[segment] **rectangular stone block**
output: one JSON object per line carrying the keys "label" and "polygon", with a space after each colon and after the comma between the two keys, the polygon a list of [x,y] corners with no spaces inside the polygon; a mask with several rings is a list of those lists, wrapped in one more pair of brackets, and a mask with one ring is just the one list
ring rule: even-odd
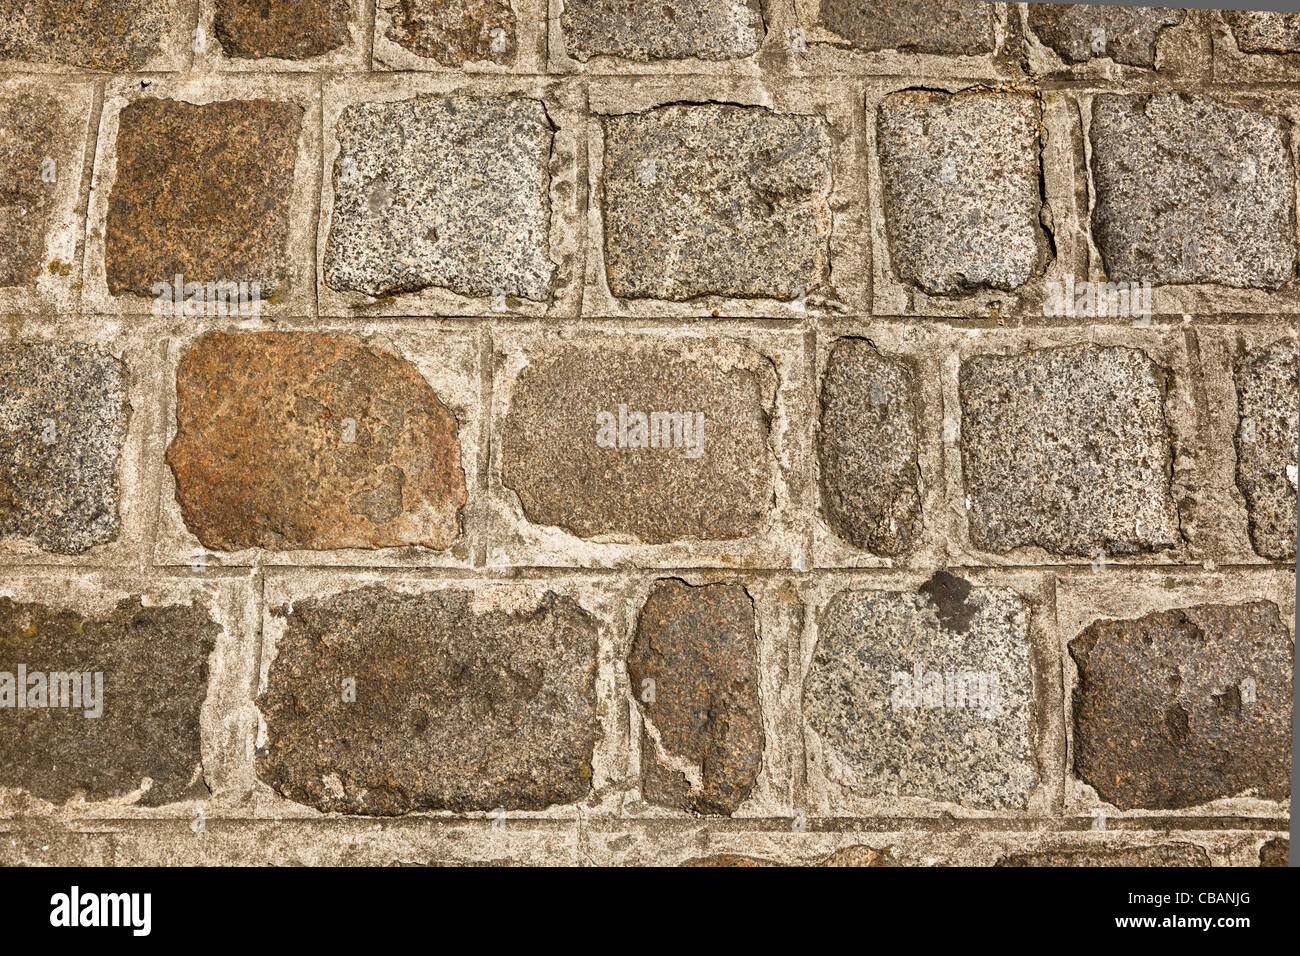
{"label": "rectangular stone block", "polygon": [[1297,344],[1294,338],[1286,337],[1240,356],[1235,367],[1239,418],[1235,437],[1237,454],[1236,485],[1247,501],[1251,540],[1257,554],[1275,560],[1293,560],[1297,531],[1297,444],[1300,439],[1300,400],[1297,393]]}
{"label": "rectangular stone block", "polygon": [[132,815],[135,810],[196,801],[202,806],[230,799],[241,749],[240,735],[251,741],[249,694],[253,675],[255,620],[249,581],[230,578],[185,579],[101,570],[70,576],[31,572],[8,574],[0,585],[0,724],[6,744],[0,751],[0,812],[44,806],[46,813],[81,816]]}
{"label": "rectangular stone block", "polygon": [[113,81],[106,92],[90,210],[83,306],[94,311],[183,317],[230,314],[235,302],[241,315],[304,315],[312,309],[314,278],[309,244],[319,173],[318,91],[307,76],[258,77],[252,74],[209,79],[199,88],[181,81]]}
{"label": "rectangular stone block", "polygon": [[807,396],[799,339],[779,336],[739,340],[696,335],[630,334],[620,330],[617,338],[591,331],[556,341],[521,335],[498,341],[492,478],[496,511],[488,564],[595,565],[635,563],[653,567],[685,561],[766,566],[799,541],[784,474],[803,437],[790,434],[783,423],[806,406],[791,404]]}
{"label": "rectangular stone block", "polygon": [[954,0],[905,0],[901,3],[882,0],[816,0],[816,12],[812,24],[823,27],[853,49],[870,52],[890,50],[951,56],[990,53],[994,49],[995,39],[993,28],[995,12],[991,7]]}
{"label": "rectangular stone block", "polygon": [[479,472],[480,386],[478,334],[435,326],[369,325],[364,335],[342,323],[295,330],[211,322],[171,341],[164,388],[176,390],[167,423],[161,511],[157,540],[157,561],[179,565],[243,565],[255,563],[470,566],[475,548],[467,533],[467,509]]}
{"label": "rectangular stone block", "polygon": [[584,604],[589,599],[556,585],[386,585],[338,580],[282,600],[282,586],[269,601],[259,705],[265,731],[258,739],[257,766],[261,781],[290,800],[325,811],[386,816],[426,810],[479,811],[531,811],[574,804],[591,792],[602,728],[597,712],[598,645],[603,624]]}
{"label": "rectangular stone block", "polygon": [[580,199],[576,192],[576,90],[544,80],[514,80],[507,77],[445,78],[428,73],[339,80],[326,87],[326,181],[318,233],[320,311],[329,315],[545,315],[573,313],[581,260],[574,236]]}
{"label": "rectangular stone block", "polygon": [[374,68],[395,70],[538,73],[544,72],[545,0],[379,0],[375,7],[374,46]]}
{"label": "rectangular stone block", "polygon": [[89,159],[93,87],[89,84],[30,77],[0,77],[0,200],[0,309],[20,313],[74,312],[79,301],[84,225],[79,213],[83,172]]}
{"label": "rectangular stone block", "polygon": [[1200,95],[1152,94],[1144,97],[1106,94],[1094,99],[1091,122],[1091,169],[1096,191],[1091,228],[1110,281],[1148,281],[1154,284],[1208,284],[1273,291],[1291,281],[1296,274],[1295,173],[1287,144],[1289,124],[1281,117]]}
{"label": "rectangular stone block", "polygon": [[194,53],[195,70],[251,71],[259,72],[327,69],[353,71],[367,70],[368,20],[367,3],[362,0],[200,0],[198,24],[203,36]]}
{"label": "rectangular stone block", "polygon": [[0,68],[6,65],[43,64],[89,70],[117,72],[179,70],[186,67],[191,46],[192,15],[189,6],[176,0],[23,0],[0,11]]}
{"label": "rectangular stone block", "polygon": [[1086,63],[1095,59],[1109,59],[1117,64],[1152,69],[1156,66],[1157,42],[1165,29],[1183,22],[1188,12],[1180,9],[1136,6],[1128,7],[1085,4],[1050,4],[1030,3],[1028,7],[1028,24],[1036,39],[1068,64]]}
{"label": "rectangular stone block", "polygon": [[584,64],[596,57],[613,57],[634,61],[681,60],[728,61],[753,56],[758,50],[766,34],[760,0],[707,0],[700,2],[637,0],[566,0],[559,18],[565,54]]}

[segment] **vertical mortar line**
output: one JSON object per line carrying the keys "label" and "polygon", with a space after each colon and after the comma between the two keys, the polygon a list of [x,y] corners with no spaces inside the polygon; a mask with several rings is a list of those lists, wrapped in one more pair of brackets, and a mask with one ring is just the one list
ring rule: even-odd
{"label": "vertical mortar line", "polygon": [[1052,569],[1047,572],[1050,597],[1050,627],[1055,653],[1058,659],[1057,677],[1060,681],[1061,693],[1060,705],[1061,711],[1059,763],[1057,767],[1059,774],[1059,785],[1053,798],[1054,811],[1051,815],[1059,829],[1069,824],[1066,812],[1066,797],[1068,789],[1070,768],[1070,738],[1069,729],[1072,707],[1066,679],[1068,653],[1061,635],[1058,598],[1060,578],[1058,570]]}
{"label": "vertical mortar line", "polygon": [[362,55],[362,69],[366,74],[374,72],[374,40],[377,27],[377,6],[378,0],[364,0],[361,12],[361,22],[359,26],[361,33]]}
{"label": "vertical mortar line", "polygon": [[83,153],[80,180],[80,193],[77,203],[76,212],[81,224],[78,240],[78,259],[80,287],[77,292],[76,314],[82,314],[82,297],[85,290],[89,219],[89,211],[96,167],[98,162],[99,139],[108,78],[103,76],[91,80],[91,104],[87,121],[88,127],[84,132],[85,149]]}
{"label": "vertical mortar line", "polygon": [[317,71],[315,76],[317,97],[315,112],[315,120],[317,128],[316,144],[320,154],[317,165],[318,177],[313,193],[314,199],[309,224],[310,233],[312,292],[312,316],[318,323],[320,318],[320,307],[319,303],[321,276],[320,226],[322,217],[326,177],[328,173],[324,118],[324,105],[326,82],[326,74]]}
{"label": "vertical mortar line", "polygon": [[[585,75],[576,81],[580,108],[576,118],[577,128],[576,133],[574,187],[577,204],[576,216],[577,236],[577,293],[576,318],[580,320],[585,317],[585,299],[588,259],[590,255],[588,222],[591,204],[598,201],[595,184],[591,181],[590,147],[589,136],[593,118],[590,106],[589,83]],[[602,244],[604,223],[602,218]]]}
{"label": "vertical mortar line", "polygon": [[[478,471],[476,484],[478,501],[469,512],[477,527],[478,540],[471,539],[472,564],[475,569],[485,569],[489,539],[496,528],[485,526],[484,517],[490,513],[489,497],[490,493],[489,471],[491,467],[494,438],[493,406],[494,384],[494,343],[491,317],[474,319],[478,326],[479,364],[479,411],[480,421],[478,446],[475,450]],[[474,534],[467,529],[466,534]]]}

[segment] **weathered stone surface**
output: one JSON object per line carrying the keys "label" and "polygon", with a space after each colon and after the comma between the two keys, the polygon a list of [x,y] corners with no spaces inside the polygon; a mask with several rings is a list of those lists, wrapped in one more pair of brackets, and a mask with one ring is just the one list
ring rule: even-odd
{"label": "weathered stone surface", "polygon": [[1033,715],[1028,606],[1009,589],[976,587],[942,571],[916,593],[849,590],[836,595],[819,621],[817,643],[803,693],[803,712],[808,728],[819,737],[829,777],[836,782],[872,795],[917,796],[975,807],[1024,807],[1038,779],[1033,752]]}
{"label": "weathered stone surface", "polygon": [[[834,852],[823,860],[813,865],[820,867],[880,867],[893,865],[888,852],[882,852],[866,846],[850,846]],[[773,867],[782,865],[766,859],[736,854],[719,854],[690,860],[680,864],[684,867],[730,868],[763,867]]]}
{"label": "weathered stone surface", "polygon": [[818,438],[822,500],[828,522],[838,535],[856,547],[892,557],[910,550],[921,530],[921,505],[918,463],[918,433],[914,369],[907,362],[882,356],[867,339],[840,338],[831,352],[822,381],[820,427]]}
{"label": "weathered stone surface", "polygon": [[963,0],[820,0],[820,19],[825,28],[839,35],[852,47],[868,51],[897,49],[916,53],[973,55],[993,51],[994,41],[990,8]]}
{"label": "weathered stone surface", "polygon": [[1289,796],[1292,674],[1292,649],[1287,629],[1273,603],[1259,601],[1235,605],[1206,605],[1153,613],[1134,620],[1096,620],[1068,648],[1080,672],[1073,703],[1075,773],[1106,801],[1121,808],[1178,809],[1251,791],[1260,798],[1282,800]]}
{"label": "weathered stone surface", "polygon": [[588,0],[566,0],[561,18],[567,54],[583,62],[595,56],[615,56],[642,61],[693,57],[708,60],[723,60],[749,56],[757,52],[765,34],[760,0]]}
{"label": "weathered stone surface", "polygon": [[239,58],[267,58],[304,59],[322,55],[337,49],[349,41],[348,24],[351,16],[349,0],[215,0],[213,28],[217,39],[227,56]]}
{"label": "weathered stone surface", "polygon": [[1081,63],[1096,57],[1109,57],[1118,63],[1149,68],[1154,66],[1156,40],[1161,30],[1182,22],[1186,14],[1181,8],[1131,7],[1078,4],[1029,4],[1029,25],[1040,41],[1068,62]]}
{"label": "weathered stone surface", "polygon": [[175,13],[169,0],[23,0],[0,7],[0,57],[39,62],[53,62],[100,70],[124,72],[143,68],[149,60],[160,52],[162,38]]}
{"label": "weathered stone surface", "polygon": [[764,746],[753,601],[742,586],[721,583],[696,587],[673,579],[657,581],[640,613],[626,664],[629,684],[646,725],[641,738],[643,797],[655,804],[706,814],[731,814],[747,798],[761,769]]}
{"label": "weathered stone surface", "polygon": [[1243,356],[1236,364],[1235,374],[1238,397],[1239,422],[1235,440],[1237,455],[1236,483],[1247,501],[1251,541],[1259,555],[1285,561],[1294,557],[1297,528],[1297,445],[1300,440],[1300,399],[1297,382],[1297,343],[1288,337]]}
{"label": "weathered stone surface", "polygon": [[460,96],[357,105],[345,109],[338,126],[340,153],[335,163],[335,208],[324,260],[325,281],[334,288],[384,297],[439,286],[467,296],[507,295],[547,301],[554,267],[549,255],[549,157],[555,130],[541,101],[527,98],[484,99]]}
{"label": "weathered stone surface", "polygon": [[884,97],[878,116],[878,137],[886,228],[894,273],[932,294],[959,294],[985,287],[1011,291],[1044,270],[1051,250],[1040,221],[1039,109],[1031,94],[969,90],[953,94],[927,90],[907,90]]}
{"label": "weathered stone surface", "polygon": [[981,355],[965,361],[960,372],[961,444],[971,541],[978,547],[999,552],[1032,545],[1062,555],[1129,555],[1172,547],[1180,543],[1179,517],[1170,489],[1171,453],[1164,407],[1166,372],[1138,349],[1087,345],[1042,349],[1015,356]]}
{"label": "weathered stone surface", "polygon": [[[578,800],[590,790],[594,744],[598,734],[595,694],[597,624],[573,599],[548,593],[535,608],[510,612],[477,608],[473,592],[458,590],[409,596],[376,586],[319,599],[302,600],[273,612],[288,619],[259,704],[266,721],[267,741],[257,758],[260,778],[291,799],[332,812],[395,815],[418,810],[541,809]],[[354,681],[355,700],[344,700],[344,681]]]}
{"label": "weathered stone surface", "polygon": [[[104,617],[87,617],[75,612],[0,597],[0,725],[5,743],[0,749],[0,786],[18,788],[59,804],[79,793],[92,802],[128,795],[151,781],[138,803],[154,807],[181,799],[199,782],[200,748],[199,713],[207,694],[208,658],[220,629],[200,605],[144,606],[139,596],[122,600]],[[25,668],[27,708],[15,708],[20,664]],[[76,675],[85,694],[74,708],[71,685],[53,675]]]}
{"label": "weathered stone surface", "polygon": [[128,375],[123,362],[97,349],[83,345],[25,344],[0,346],[0,538],[19,538],[49,552],[76,554],[117,537],[119,489],[118,468],[131,410],[127,397]]}
{"label": "weathered stone surface", "polygon": [[769,404],[775,389],[775,370],[767,359],[747,349],[723,345],[694,353],[651,342],[566,346],[536,358],[519,373],[502,435],[503,484],[518,495],[525,517],[535,524],[560,526],[583,538],[618,535],[656,544],[687,538],[732,539],[762,532],[774,499],[774,457],[770,443]]}
{"label": "weathered stone surface", "polygon": [[1091,129],[1093,179],[1097,190],[1092,229],[1111,280],[1162,283],[1214,283],[1235,287],[1277,288],[1295,275],[1294,173],[1287,145],[1287,127],[1283,119],[1221,103],[1207,97],[1172,94],[1129,96],[1106,94],[1094,99]]}
{"label": "weathered stone surface", "polygon": [[460,67],[468,62],[483,61],[511,63],[517,51],[517,19],[508,0],[384,0],[384,7],[390,10],[391,24],[386,34],[387,38],[417,55],[432,59],[445,67]]}
{"label": "weathered stone surface", "polygon": [[289,207],[303,109],[295,104],[261,100],[216,102],[203,105],[145,97],[122,108],[117,143],[117,172],[110,196],[105,236],[106,275],[110,292],[152,296],[155,283],[171,282],[177,273],[187,282],[261,282],[263,296],[271,296],[282,285],[289,225]]}
{"label": "weathered stone surface", "polygon": [[603,201],[605,266],[610,290],[616,297],[685,300],[704,295],[791,298],[824,285],[829,276],[828,247],[831,222],[828,199],[832,187],[828,123],[818,116],[778,114],[764,108],[719,104],[676,104],[637,113],[604,117],[604,178]]}
{"label": "weathered stone surface", "polygon": [[1300,51],[1300,13],[1235,10],[1222,10],[1219,14],[1230,28],[1239,49],[1246,53],[1292,53]]}
{"label": "weathered stone surface", "polygon": [[1041,866],[1064,867],[1184,867],[1210,866],[1211,862],[1204,848],[1191,843],[1170,843],[1151,847],[1113,848],[1100,847],[1070,848],[1011,854],[1001,857],[995,865],[1002,867],[1037,867]]}
{"label": "weathered stone surface", "polygon": [[1262,845],[1259,852],[1259,866],[1264,867],[1289,867],[1289,840],[1284,838],[1272,838]]}
{"label": "weathered stone surface", "polygon": [[455,419],[412,364],[347,335],[306,333],[213,334],[204,335],[181,361],[177,374],[177,431],[167,453],[185,523],[206,547],[223,550],[259,547],[274,549],[376,548],[412,545],[447,549],[459,533],[458,511],[467,500]]}
{"label": "weathered stone surface", "polygon": [[23,95],[0,100],[0,286],[33,286],[43,266],[46,235],[53,198],[53,184],[44,181],[42,177],[45,162],[62,154],[57,144],[59,105],[47,97]]}

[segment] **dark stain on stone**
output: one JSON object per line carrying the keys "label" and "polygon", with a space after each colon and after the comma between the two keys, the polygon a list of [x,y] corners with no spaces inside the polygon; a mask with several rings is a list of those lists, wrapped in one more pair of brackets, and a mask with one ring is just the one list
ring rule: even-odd
{"label": "dark stain on stone", "polygon": [[917,590],[926,596],[935,607],[940,620],[946,629],[958,633],[965,633],[969,628],[972,620],[978,609],[976,605],[968,600],[972,587],[970,583],[941,569]]}

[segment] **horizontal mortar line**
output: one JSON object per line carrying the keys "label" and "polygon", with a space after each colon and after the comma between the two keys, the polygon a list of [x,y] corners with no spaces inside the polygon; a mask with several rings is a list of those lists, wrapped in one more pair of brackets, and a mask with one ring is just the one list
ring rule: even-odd
{"label": "horizontal mortar line", "polygon": [[[518,829],[568,830],[576,826],[588,831],[619,832],[629,829],[658,830],[707,830],[720,833],[779,832],[801,833],[900,832],[941,833],[959,831],[998,833],[1013,832],[1045,835],[1090,832],[1264,832],[1289,829],[1290,821],[1285,817],[1106,817],[1106,831],[1095,831],[1093,817],[1004,819],[993,817],[807,817],[804,831],[792,829],[792,816],[755,818],[693,818],[623,817],[600,815],[537,818],[510,816],[508,812],[504,818]],[[209,811],[204,818],[206,830],[298,826],[314,829],[414,830],[491,827],[493,820],[485,816],[471,817],[414,816],[397,818],[381,817],[280,818],[228,816]],[[58,830],[66,832],[108,833],[192,827],[190,818],[151,818],[101,817],[53,821],[47,817],[22,818],[0,821],[0,834]]]}

